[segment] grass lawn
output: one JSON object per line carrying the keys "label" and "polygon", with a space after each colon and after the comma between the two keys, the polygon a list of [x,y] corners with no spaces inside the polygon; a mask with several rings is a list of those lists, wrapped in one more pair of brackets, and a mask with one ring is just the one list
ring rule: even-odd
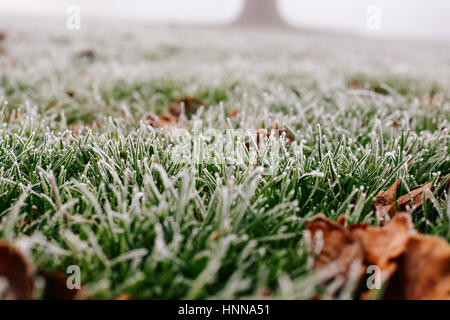
{"label": "grass lawn", "polygon": [[[408,210],[418,231],[450,240],[450,211],[447,181],[450,176],[450,46],[431,42],[383,41],[289,31],[213,30],[94,25],[72,32],[48,25],[10,24],[0,45],[0,239],[26,251],[36,269],[64,273],[69,265],[80,266],[82,287],[93,297],[111,299],[125,293],[136,299],[180,299],[241,298],[308,299],[332,290],[327,269],[316,270],[308,249],[308,238],[304,236],[305,222],[320,213],[333,220],[344,214],[348,224],[364,222],[374,226],[382,223],[372,207],[375,196],[399,179],[398,195],[406,194],[414,188],[432,182],[432,193],[422,207]],[[276,124],[293,138],[293,143],[282,142],[275,161],[261,156],[254,165],[250,152],[244,152],[241,163],[227,163],[224,149],[217,148],[195,160],[187,156],[175,157],[184,140],[192,138],[195,124],[201,122],[203,127],[222,131],[270,129]],[[176,125],[181,134],[151,126],[148,115],[163,115],[175,102],[190,96],[205,104],[188,112],[185,105]],[[234,141],[241,150],[258,149],[255,139]],[[269,138],[264,148],[269,153],[278,140]],[[351,297],[352,287],[338,297]]]}

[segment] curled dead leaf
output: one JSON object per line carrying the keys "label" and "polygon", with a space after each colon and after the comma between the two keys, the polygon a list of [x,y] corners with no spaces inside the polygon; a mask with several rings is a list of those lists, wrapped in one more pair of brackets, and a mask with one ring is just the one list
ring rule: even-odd
{"label": "curled dead leaf", "polygon": [[363,89],[364,87],[364,83],[361,81],[356,79],[354,80],[353,80],[347,83],[348,88],[351,89]]}
{"label": "curled dead leaf", "polygon": [[398,267],[397,271],[390,281],[385,291],[383,298],[387,299],[430,300],[450,300],[450,245],[444,240],[437,237],[422,235],[414,235],[409,238],[404,251],[402,255],[397,259]]}
{"label": "curled dead leaf", "polygon": [[182,111],[183,107],[184,109],[184,113],[189,116],[195,113],[201,106],[205,106],[207,104],[202,100],[200,100],[195,98],[191,96],[188,96],[184,98],[179,100],[176,100],[171,103],[169,111],[173,116],[178,117],[181,115]]}
{"label": "curled dead leaf", "polygon": [[[397,211],[397,207],[401,210],[399,211],[405,210],[407,205],[414,205],[417,209],[423,205],[423,195],[426,189],[431,190],[432,184],[431,182],[423,186],[411,190],[411,192],[400,197],[395,202],[395,196],[397,191],[398,185],[398,179],[385,191],[380,191],[377,195],[374,204],[375,209],[382,219],[388,214],[392,217]],[[425,199],[429,199],[429,195],[427,193]]]}
{"label": "curled dead leaf", "polygon": [[100,128],[103,126],[102,122],[97,121],[97,120],[92,119],[87,122],[88,123],[83,123],[79,122],[70,124],[67,126],[68,130],[72,131],[73,136],[83,135],[82,134],[86,135],[93,128]]}
{"label": "curled dead leaf", "polygon": [[[409,193],[402,196],[397,199],[397,203],[399,208],[401,209],[405,209],[408,204],[413,205],[417,208],[421,207],[423,203],[423,195],[426,189],[431,190],[432,184],[431,182],[423,186],[411,190],[410,195]],[[425,196],[425,200],[429,200],[429,196],[427,193]]]}
{"label": "curled dead leaf", "polygon": [[[335,275],[345,277],[350,270],[350,266],[355,264],[360,265],[362,270],[367,270],[367,267],[374,265],[380,269],[382,281],[387,281],[388,285],[382,295],[381,299],[443,299],[450,300],[450,245],[444,240],[436,236],[418,235],[414,230],[411,218],[407,213],[397,213],[390,224],[382,227],[374,227],[362,224],[344,227],[342,217],[335,222],[329,220],[320,215],[307,224],[307,230],[311,233],[313,241],[319,239],[322,243],[322,248],[314,258],[315,267],[323,267],[331,263],[338,263],[343,266],[341,273]],[[371,291],[362,292],[361,298],[364,299],[370,296]],[[362,286],[363,272],[359,278]]]}
{"label": "curled dead leaf", "polygon": [[158,116],[152,114],[148,114],[146,118],[147,123],[154,127],[163,130],[161,131],[169,132],[177,127],[178,127],[180,118],[184,110],[184,115],[190,116],[196,112],[200,107],[205,105],[205,102],[189,96],[188,96],[183,99],[173,101],[170,105],[169,111],[165,112]]}
{"label": "curled dead leaf", "polygon": [[401,255],[404,251],[410,235],[414,233],[414,228],[410,218],[406,213],[401,213],[396,215],[390,224],[380,228],[370,226],[362,224],[354,226],[350,226],[353,238],[361,242],[363,246],[365,254],[365,263],[368,265],[377,265],[382,271],[386,271],[388,276],[395,270],[396,266],[393,260]]}
{"label": "curled dead leaf", "polygon": [[33,269],[27,258],[19,251],[7,243],[0,243],[0,277],[7,281],[6,294],[6,298],[9,299],[28,300],[32,299],[33,289]]}
{"label": "curled dead leaf", "polygon": [[5,115],[5,119],[8,123],[9,122],[13,120],[18,119],[19,115],[17,111],[15,110],[12,111],[12,112]]}
{"label": "curled dead leaf", "polygon": [[[29,300],[33,299],[34,281],[34,268],[23,253],[6,242],[0,243],[0,278],[6,279],[6,290],[1,294],[6,294],[5,298],[15,300]],[[67,279],[61,272],[51,273],[45,271],[41,271],[36,274],[43,279],[44,283],[42,299],[61,300],[65,300],[84,299],[88,298],[87,292],[82,289],[69,289],[67,285]]]}
{"label": "curled dead leaf", "polygon": [[284,128],[283,128],[276,131],[277,137],[278,139],[282,138],[281,139],[285,140],[287,145],[289,146],[291,144],[295,141],[295,138],[290,131]]}
{"label": "curled dead leaf", "polygon": [[170,113],[166,112],[158,117],[152,114],[147,115],[147,123],[151,125],[151,126],[161,130],[164,132],[170,132],[170,131],[178,126],[178,117],[176,117]]}
{"label": "curled dead leaf", "polygon": [[239,110],[236,108],[231,108],[229,112],[230,117],[233,118],[237,117],[238,113],[239,115]]}
{"label": "curled dead leaf", "polygon": [[319,268],[327,265],[333,262],[339,262],[341,271],[339,274],[346,277],[350,270],[353,263],[355,263],[360,266],[362,271],[364,253],[361,243],[354,239],[350,230],[339,223],[331,221],[320,215],[307,224],[306,228],[311,234],[311,239],[315,242],[321,242],[321,246],[319,254],[315,256],[314,265]]}
{"label": "curled dead leaf", "polygon": [[96,56],[96,54],[94,50],[92,49],[86,49],[79,51],[76,55],[76,57],[80,59],[84,59],[93,60]]}
{"label": "curled dead leaf", "polygon": [[42,271],[38,274],[45,280],[45,285],[42,299],[49,300],[83,300],[88,298],[87,293],[82,289],[69,289],[67,282],[67,277],[60,272],[52,273],[46,271]]}
{"label": "curled dead leaf", "polygon": [[56,107],[57,106],[57,102],[56,101],[52,101],[48,103],[47,108],[48,109],[52,109]]}
{"label": "curled dead leaf", "polygon": [[[262,144],[266,141],[272,136],[277,140],[282,140],[284,141],[286,146],[289,147],[295,140],[295,138],[291,132],[285,128],[283,128],[279,129],[279,125],[278,122],[275,122],[272,130],[260,129],[256,130],[256,144],[259,150],[260,149],[261,149]],[[249,150],[250,146],[250,144],[246,144],[247,149]]]}
{"label": "curled dead leaf", "polygon": [[383,217],[387,214],[390,214],[393,208],[394,204],[395,196],[397,191],[398,183],[398,179],[385,191],[380,191],[377,195],[374,204],[375,209],[379,212],[381,217]]}

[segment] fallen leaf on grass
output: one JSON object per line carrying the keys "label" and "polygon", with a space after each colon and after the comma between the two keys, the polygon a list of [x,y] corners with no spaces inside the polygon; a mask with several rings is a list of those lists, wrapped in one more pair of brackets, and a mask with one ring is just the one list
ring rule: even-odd
{"label": "fallen leaf on grass", "polygon": [[[320,215],[307,224],[307,230],[312,234],[312,239],[322,241],[322,248],[314,258],[315,267],[320,268],[332,263],[339,263],[342,267],[342,272],[334,276],[342,276],[346,279],[350,271],[350,266],[355,264],[361,266],[361,270],[366,270],[370,266],[375,265],[380,269],[382,282],[388,280],[388,284],[381,297],[383,299],[450,299],[450,245],[444,240],[438,237],[416,234],[410,216],[406,213],[397,213],[391,223],[380,228],[361,224],[345,227],[341,218],[336,222],[331,221]],[[361,298],[368,298],[371,292],[363,288],[363,271],[359,276],[362,292]]]}
{"label": "fallen leaf on grass", "polygon": [[[294,136],[286,129],[279,129],[279,126],[277,122],[275,122],[272,130],[268,131],[264,129],[260,129],[256,131],[256,144],[258,151],[264,149],[263,144],[272,136],[278,141],[283,140],[287,149],[295,140]],[[245,145],[246,149],[250,152],[250,142],[246,140]],[[259,162],[260,156],[259,151],[254,166],[256,168]]]}
{"label": "fallen leaf on grass", "polygon": [[355,263],[360,266],[362,271],[364,254],[362,244],[354,238],[351,232],[352,231],[341,224],[343,223],[331,221],[320,215],[307,224],[307,229],[311,234],[311,240],[321,242],[320,252],[315,258],[315,267],[319,268],[327,265],[333,262],[339,262],[341,271],[339,274],[345,277],[349,272],[352,264]]}
{"label": "fallen leaf on grass", "polygon": [[158,117],[150,114],[147,117],[147,121],[151,126],[168,132],[177,127],[178,125],[178,117],[176,117],[170,113],[166,112]]}
{"label": "fallen leaf on grass", "polygon": [[[397,205],[401,212],[402,211],[405,210],[407,205],[413,203],[416,208],[422,207],[423,203],[423,195],[426,189],[431,190],[432,184],[431,182],[423,186],[411,190],[411,192],[400,197],[395,202],[395,197],[397,190],[398,184],[398,180],[385,191],[380,191],[377,195],[374,204],[375,210],[379,213],[382,219],[387,213],[392,217],[397,211]],[[425,198],[426,200],[429,199],[428,193]]]}
{"label": "fallen leaf on grass", "polygon": [[240,111],[236,108],[231,108],[229,112],[229,116],[232,118],[234,118],[238,116],[239,112]]}
{"label": "fallen leaf on grass", "polygon": [[[33,300],[34,280],[35,275],[33,266],[28,260],[22,252],[5,242],[0,243],[0,278],[6,279],[6,290],[1,294],[6,294],[5,298],[13,300]],[[85,299],[89,297],[83,289],[69,289],[67,285],[67,278],[61,273],[50,273],[45,271],[41,271],[37,273],[45,282],[42,299],[59,300]]]}
{"label": "fallen leaf on grass", "polygon": [[96,54],[94,50],[92,49],[86,49],[79,51],[76,55],[76,57],[80,59],[84,59],[93,60],[96,56]]}
{"label": "fallen leaf on grass", "polygon": [[365,254],[365,263],[371,265],[377,265],[382,270],[390,272],[394,271],[393,260],[403,253],[410,235],[414,233],[414,228],[410,218],[407,214],[398,214],[389,225],[379,228],[361,224],[349,227],[355,240],[360,241],[363,246]]}
{"label": "fallen leaf on grass", "polygon": [[398,267],[397,271],[391,279],[384,293],[384,299],[390,299],[427,300],[431,299],[436,300],[450,300],[450,245],[444,240],[437,237],[422,235],[416,235],[410,237],[406,245],[405,251],[397,260]]}
{"label": "fallen leaf on grass", "polygon": [[[256,144],[259,150],[260,149],[261,149],[264,142],[266,141],[272,136],[277,140],[283,140],[286,144],[287,148],[288,147],[295,141],[295,138],[291,132],[285,128],[279,128],[279,125],[276,121],[273,126],[272,130],[267,131],[266,129],[260,129],[256,130]],[[248,151],[250,148],[250,144],[248,143],[246,145]]]}
{"label": "fallen leaf on grass", "polygon": [[19,118],[19,115],[17,111],[15,110],[12,111],[12,112],[5,115],[5,119],[8,123],[9,122],[11,121]]}
{"label": "fallen leaf on grass", "polygon": [[364,83],[362,81],[358,80],[353,80],[349,82],[348,81],[347,85],[349,89],[363,89],[364,87]]}
{"label": "fallen leaf on grass", "polygon": [[0,243],[0,278],[4,278],[7,282],[6,295],[6,299],[12,299],[27,300],[32,299],[33,287],[33,270],[31,265],[24,255],[19,251],[14,248],[7,243]]}
{"label": "fallen leaf on grass", "polygon": [[47,108],[47,109],[51,109],[56,107],[57,106],[57,102],[56,101],[52,101],[48,103]]}
{"label": "fallen leaf on grass", "polygon": [[196,112],[199,108],[206,105],[206,103],[202,100],[197,99],[191,96],[188,96],[182,99],[173,101],[170,106],[170,113],[174,116],[178,118],[181,114],[184,107],[184,111],[185,115],[190,116]]}
{"label": "fallen leaf on grass", "polygon": [[158,116],[152,114],[148,114],[146,119],[149,124],[154,127],[160,129],[164,131],[169,132],[177,127],[179,123],[180,117],[184,111],[184,115],[190,116],[196,112],[199,108],[205,105],[205,102],[190,96],[188,96],[182,99],[174,101],[170,104],[169,111],[165,112]]}
{"label": "fallen leaf on grass", "polygon": [[67,127],[68,130],[72,131],[72,134],[76,136],[83,134],[85,135],[95,126],[96,128],[100,128],[103,126],[102,122],[98,122],[97,120],[90,120],[86,123],[82,123],[80,122],[69,124]]}
{"label": "fallen leaf on grass", "polygon": [[[147,123],[154,127],[166,132],[169,132],[179,126],[180,116],[183,114],[189,117],[196,112],[200,107],[205,106],[205,102],[190,96],[188,96],[182,99],[173,101],[170,105],[169,111],[165,112],[158,116],[149,113],[146,118]],[[295,141],[294,135],[286,128],[279,128],[278,122],[275,122],[272,130],[268,131],[264,129],[260,129],[256,130],[256,143],[259,149],[261,149],[261,145],[273,135],[277,140],[284,140],[287,147]],[[239,112],[236,108],[232,108],[230,111],[230,117],[236,117]],[[250,148],[250,143],[245,143],[248,151]]]}
{"label": "fallen leaf on grass", "polygon": [[[272,130],[274,134],[276,139],[278,140],[282,139],[286,142],[287,146],[288,146],[294,142],[295,141],[295,137],[294,136],[288,129],[284,128],[281,128],[281,130],[278,122],[275,122],[273,125],[273,130]],[[271,131],[269,134],[269,138],[272,133]]]}
{"label": "fallen leaf on grass", "polygon": [[87,298],[87,294],[84,290],[80,289],[69,289],[67,283],[67,277],[60,272],[52,273],[43,271],[38,274],[45,280],[45,285],[43,294],[42,298],[46,300],[78,300]]}
{"label": "fallen leaf on grass", "polygon": [[390,213],[394,205],[395,196],[397,191],[398,183],[398,178],[391,187],[385,191],[381,191],[378,193],[374,202],[375,210],[379,212],[380,212],[381,217],[383,217],[387,214],[391,214]]}
{"label": "fallen leaf on grass", "polygon": [[246,112],[241,112],[236,108],[234,107],[229,110],[229,117],[233,119],[238,117],[241,113],[243,115],[239,118],[243,118],[241,119],[246,120],[248,119],[248,114],[247,116]]}
{"label": "fallen leaf on grass", "polygon": [[[422,206],[423,202],[423,195],[426,189],[431,190],[432,184],[431,182],[421,187],[411,190],[410,194],[406,194],[402,196],[397,199],[397,203],[400,209],[405,209],[406,205],[411,204],[411,200],[412,201],[415,207],[418,208]],[[429,195],[427,194],[426,193],[425,200],[429,200]]]}

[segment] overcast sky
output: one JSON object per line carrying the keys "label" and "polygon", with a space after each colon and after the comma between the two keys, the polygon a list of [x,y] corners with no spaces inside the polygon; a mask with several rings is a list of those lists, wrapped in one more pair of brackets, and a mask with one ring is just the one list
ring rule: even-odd
{"label": "overcast sky", "polygon": [[[279,0],[280,10],[285,19],[293,24],[314,27],[345,30],[369,35],[392,36],[404,36],[420,38],[438,38],[450,40],[450,0]],[[242,0],[0,0],[0,15],[4,16],[9,13],[38,15],[45,14],[66,16],[66,7],[73,3],[81,7],[82,15],[118,19],[122,18],[131,19],[142,19],[153,22],[168,22],[225,23],[233,20],[240,12],[242,5]],[[366,25],[367,17],[366,9],[371,5],[377,5],[381,10],[380,30],[369,30]]]}

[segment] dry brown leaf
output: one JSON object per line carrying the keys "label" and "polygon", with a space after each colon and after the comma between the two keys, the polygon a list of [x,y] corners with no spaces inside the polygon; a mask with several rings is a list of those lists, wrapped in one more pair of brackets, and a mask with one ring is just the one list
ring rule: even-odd
{"label": "dry brown leaf", "polygon": [[446,300],[450,300],[450,245],[444,240],[437,237],[424,235],[417,235],[409,237],[404,253],[398,258],[398,269],[387,286],[384,296],[385,299],[400,299],[417,300],[421,299]]}
{"label": "dry brown leaf", "polygon": [[190,116],[196,112],[200,107],[205,105],[205,102],[197,99],[190,96],[188,96],[183,99],[173,101],[170,105],[169,111],[165,112],[158,116],[152,114],[148,114],[146,119],[149,124],[154,127],[163,130],[161,131],[169,132],[174,129],[178,126],[180,117],[184,107],[184,115]]}
{"label": "dry brown leaf", "polygon": [[307,224],[306,228],[311,234],[311,239],[314,241],[323,241],[321,249],[314,262],[315,267],[322,267],[334,262],[339,262],[341,265],[341,275],[346,276],[350,270],[353,263],[355,263],[361,267],[360,270],[363,270],[363,256],[364,258],[363,248],[360,242],[354,239],[350,230],[342,225],[343,224],[331,221],[322,216],[319,216]]}
{"label": "dry brown leaf", "polygon": [[376,265],[382,270],[393,271],[392,260],[401,255],[404,251],[410,235],[414,233],[414,228],[411,219],[406,213],[402,213],[395,216],[390,224],[380,228],[359,224],[361,225],[352,226],[348,227],[352,230],[352,234],[355,239],[361,241],[364,248],[365,256],[365,262],[369,265]]}
{"label": "dry brown leaf", "polygon": [[239,115],[241,119],[246,120],[248,119],[248,115],[244,112],[239,111],[239,109],[232,107],[229,111],[229,117],[232,118],[237,118]]}
{"label": "dry brown leaf", "polygon": [[395,197],[397,191],[398,183],[398,179],[385,191],[381,191],[378,193],[374,202],[375,209],[379,212],[382,218],[387,214],[390,214],[391,210],[393,209]]}
{"label": "dry brown leaf", "polygon": [[43,271],[38,274],[45,280],[45,285],[43,295],[43,299],[48,300],[73,300],[86,299],[88,294],[82,289],[69,289],[67,285],[67,277],[60,272],[52,273]]}
{"label": "dry brown leaf", "polygon": [[47,105],[47,109],[52,109],[56,107],[57,106],[57,102],[56,101],[52,101]]}
{"label": "dry brown leaf", "polygon": [[13,110],[13,112],[11,113],[6,114],[5,116],[5,120],[8,122],[12,120],[18,119],[19,116],[17,111]]}
{"label": "dry brown leaf", "polygon": [[169,131],[175,128],[178,124],[178,117],[175,116],[168,112],[167,112],[157,117],[152,115],[148,115],[147,118],[148,123],[152,126],[156,128],[160,129],[164,131]]}
{"label": "dry brown leaf", "polygon": [[66,128],[71,131],[74,136],[77,136],[82,134],[86,135],[95,125],[96,128],[100,128],[104,125],[102,123],[97,121],[97,120],[92,119],[85,123],[80,123],[80,122],[69,124]]}
{"label": "dry brown leaf", "polygon": [[[7,243],[3,242],[0,245],[0,278],[7,279],[6,298],[16,300],[29,300],[33,299],[34,281],[34,269],[24,254]],[[67,287],[67,278],[61,273],[52,274],[44,271],[37,273],[44,279],[45,283],[43,295],[43,299],[69,300],[78,299],[85,299],[88,297],[86,292],[81,289],[74,289],[72,290]]]}
{"label": "dry brown leaf", "polygon": [[94,50],[92,49],[86,49],[79,51],[76,55],[77,58],[82,59],[87,59],[91,60],[95,58],[96,56],[96,54]]}
{"label": "dry brown leaf", "polygon": [[278,139],[282,138],[286,141],[288,146],[291,144],[295,141],[295,138],[287,129],[283,128],[276,131],[276,138]]}
{"label": "dry brown leaf", "polygon": [[281,128],[280,130],[280,125],[276,120],[273,124],[273,126],[272,131],[268,132],[267,135],[268,138],[272,135],[278,140],[282,139],[286,141],[287,145],[288,146],[294,142],[296,138],[285,128]]}
{"label": "dry brown leaf", "polygon": [[[400,209],[404,209],[407,205],[411,205],[411,199],[414,204],[416,208],[418,208],[422,206],[423,202],[423,193],[424,193],[426,189],[431,190],[432,185],[431,181],[430,183],[412,190],[411,191],[411,196],[410,194],[406,194],[398,198],[397,201],[398,206]],[[427,194],[426,195],[425,200],[429,200],[429,195]]]}
{"label": "dry brown leaf", "polygon": [[206,103],[202,100],[197,99],[191,96],[188,96],[182,99],[173,101],[170,106],[170,113],[176,117],[180,116],[182,112],[182,108],[184,108],[184,113],[189,116],[196,112],[201,106],[205,106]]}
{"label": "dry brown leaf", "polygon": [[238,109],[233,107],[233,108],[230,109],[229,113],[230,117],[234,118],[238,116],[239,112],[239,110]]}
{"label": "dry brown leaf", "polygon": [[[450,299],[450,245],[444,240],[436,236],[416,235],[411,218],[407,213],[397,213],[390,224],[382,227],[374,227],[363,224],[344,227],[345,219],[341,217],[335,222],[329,220],[320,215],[307,224],[307,229],[315,241],[321,233],[323,244],[321,251],[315,256],[315,267],[322,267],[338,260],[344,268],[341,274],[345,276],[352,264],[359,264],[364,272],[369,265],[377,265],[381,271],[382,280],[388,280],[388,285],[382,297],[384,299]],[[362,292],[361,299],[368,298],[372,292]],[[364,279],[361,273],[360,280]]]}
{"label": "dry brown leaf", "polygon": [[354,80],[349,82],[348,81],[347,85],[349,89],[363,89],[364,87],[364,83],[362,81],[358,80]]}
{"label": "dry brown leaf", "polygon": [[33,287],[33,269],[31,265],[24,255],[7,243],[0,243],[0,277],[3,277],[8,282],[8,286],[6,290],[6,298],[11,299],[27,300],[32,299]]}
{"label": "dry brown leaf", "polygon": [[[260,148],[261,150],[261,145],[266,141],[272,136],[277,140],[283,139],[286,143],[287,148],[288,147],[295,141],[295,137],[286,129],[285,128],[279,129],[279,125],[277,121],[273,125],[273,129],[268,131],[265,129],[258,129],[256,132],[256,144],[259,150]],[[247,150],[251,149],[250,148],[250,144],[246,143]]]}
{"label": "dry brown leaf", "polygon": [[[431,182],[425,185],[412,190],[411,194],[406,194],[400,197],[395,202],[395,196],[397,191],[398,183],[398,179],[385,191],[380,191],[377,195],[374,204],[375,210],[379,213],[382,219],[387,213],[392,217],[397,211],[397,205],[401,212],[402,211],[405,210],[406,206],[411,203],[411,198],[416,208],[419,208],[423,203],[423,194],[426,189],[431,189],[432,185]],[[426,196],[426,200],[430,198],[428,194]]]}

